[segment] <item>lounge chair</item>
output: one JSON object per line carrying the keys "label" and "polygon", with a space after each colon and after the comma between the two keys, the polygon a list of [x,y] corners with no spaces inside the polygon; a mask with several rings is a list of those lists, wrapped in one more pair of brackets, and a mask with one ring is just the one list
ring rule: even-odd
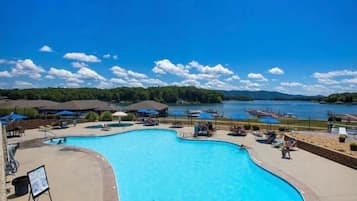
{"label": "lounge chair", "polygon": [[182,122],[177,121],[173,123],[171,127],[174,128],[182,128],[183,126]]}
{"label": "lounge chair", "polygon": [[154,119],[149,119],[151,118],[147,119],[144,123],[144,126],[154,126],[159,125],[159,121]]}
{"label": "lounge chair", "polygon": [[228,135],[235,136],[246,136],[247,134],[245,130],[240,127],[233,127],[229,130],[233,132],[229,133],[228,134]]}
{"label": "lounge chair", "polygon": [[111,130],[111,126],[110,128],[107,124],[103,124],[101,130],[104,131],[110,131]]}
{"label": "lounge chair", "polygon": [[272,144],[275,140],[276,138],[276,134],[269,134],[271,135],[266,135],[266,137],[264,138],[258,139],[255,141],[262,143],[268,144]]}
{"label": "lounge chair", "polygon": [[208,136],[208,137],[212,136],[212,133],[207,127],[203,126],[195,126],[194,131],[194,137],[201,136]]}

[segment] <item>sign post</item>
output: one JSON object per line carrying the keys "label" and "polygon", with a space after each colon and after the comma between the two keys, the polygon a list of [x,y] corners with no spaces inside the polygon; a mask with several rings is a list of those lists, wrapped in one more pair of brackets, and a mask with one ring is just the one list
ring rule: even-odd
{"label": "sign post", "polygon": [[49,189],[48,181],[46,173],[45,166],[43,165],[41,166],[28,172],[27,174],[29,181],[30,186],[31,194],[29,194],[29,198],[28,201],[30,201],[31,196],[34,201],[41,195],[46,192],[48,192],[49,197],[51,201],[52,201],[52,198]]}

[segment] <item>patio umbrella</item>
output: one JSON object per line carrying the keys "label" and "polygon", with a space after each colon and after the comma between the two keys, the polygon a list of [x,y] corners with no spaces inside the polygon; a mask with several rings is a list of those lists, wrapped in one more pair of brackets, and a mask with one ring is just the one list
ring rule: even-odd
{"label": "patio umbrella", "polygon": [[209,119],[210,120],[214,118],[212,114],[204,112],[203,112],[199,114],[198,118],[201,119]]}
{"label": "patio umbrella", "polygon": [[148,109],[140,109],[136,111],[139,113],[147,113],[148,111]]}
{"label": "patio umbrella", "polygon": [[11,114],[1,117],[0,120],[4,125],[8,125],[9,123],[9,121],[14,121],[15,126],[16,124],[16,120],[22,120],[28,118],[28,117],[24,115],[18,114],[12,112]]}
{"label": "patio umbrella", "polygon": [[0,118],[1,121],[18,120],[20,120],[28,118],[27,116],[19,114],[13,113],[10,114],[5,116],[4,116]]}
{"label": "patio umbrella", "polygon": [[76,113],[71,111],[65,110],[62,111],[58,112],[57,111],[56,115],[61,116],[72,116],[76,114]]}
{"label": "patio umbrella", "polygon": [[179,110],[176,110],[172,112],[169,113],[174,116],[175,120],[176,123],[176,117],[179,116],[184,116],[187,114],[183,111]]}
{"label": "patio umbrella", "polygon": [[111,115],[119,118],[119,124],[120,126],[121,117],[124,117],[128,115],[127,113],[119,111],[116,112]]}
{"label": "patio umbrella", "polygon": [[158,116],[159,112],[155,110],[151,109],[148,109],[147,112],[147,114],[156,116],[157,114]]}
{"label": "patio umbrella", "polygon": [[276,124],[280,123],[280,120],[272,117],[262,117],[264,118],[259,118],[259,119],[258,121],[262,123],[265,123],[270,125],[270,129],[271,128],[271,124]]}
{"label": "patio umbrella", "polygon": [[[204,119],[209,120],[216,119],[211,113],[203,112],[199,114],[198,118],[200,119]],[[215,121],[215,128],[217,126]]]}
{"label": "patio umbrella", "polygon": [[145,108],[137,110],[137,112],[142,113],[149,115],[158,115],[159,113],[159,112],[153,109],[146,109]]}

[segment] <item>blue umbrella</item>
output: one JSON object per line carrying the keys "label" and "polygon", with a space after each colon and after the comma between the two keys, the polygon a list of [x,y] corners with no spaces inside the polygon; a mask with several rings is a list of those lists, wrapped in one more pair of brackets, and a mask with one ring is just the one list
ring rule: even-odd
{"label": "blue umbrella", "polygon": [[147,112],[149,114],[153,115],[157,115],[160,113],[157,111],[152,109],[148,109]]}
{"label": "blue umbrella", "polygon": [[277,119],[272,117],[262,117],[264,118],[260,118],[258,121],[262,123],[273,124],[277,124],[281,122]]}
{"label": "blue umbrella", "polygon": [[76,114],[77,113],[66,110],[62,110],[64,111],[57,112],[56,115],[63,116],[71,116]]}
{"label": "blue umbrella", "polygon": [[271,124],[277,124],[281,122],[277,119],[272,117],[264,117],[262,118],[261,118],[257,121],[264,123],[270,124],[270,128],[271,128]]}
{"label": "blue umbrella", "polygon": [[175,110],[175,111],[170,112],[170,115],[173,115],[175,119],[175,123],[176,121],[176,117],[179,116],[184,116],[187,114],[183,111],[179,110]]}
{"label": "blue umbrella", "polygon": [[230,116],[232,118],[230,119],[239,120],[244,120],[249,119],[249,116],[248,115],[240,114],[234,114]]}
{"label": "blue umbrella", "polygon": [[214,119],[213,115],[209,113],[208,113],[203,112],[199,114],[198,118],[201,119]]}
{"label": "blue umbrella", "polygon": [[183,111],[179,110],[176,110],[169,113],[172,115],[175,116],[184,116],[187,114]]}
{"label": "blue umbrella", "polygon": [[140,109],[136,111],[139,113],[148,113],[148,109]]}
{"label": "blue umbrella", "polygon": [[140,109],[138,110],[137,111],[137,112],[146,114],[151,115],[157,115],[160,113],[158,111],[151,109]]}
{"label": "blue umbrella", "polygon": [[11,115],[7,115],[0,118],[1,121],[18,120],[20,120],[28,118],[27,116],[19,114],[13,113],[9,114]]}

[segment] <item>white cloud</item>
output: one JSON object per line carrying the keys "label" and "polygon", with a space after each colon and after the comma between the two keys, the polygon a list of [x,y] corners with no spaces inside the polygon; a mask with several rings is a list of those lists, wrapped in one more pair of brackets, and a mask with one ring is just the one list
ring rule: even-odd
{"label": "white cloud", "polygon": [[248,78],[254,79],[258,81],[268,81],[262,74],[258,73],[249,73],[248,76]]}
{"label": "white cloud", "polygon": [[345,79],[341,80],[342,83],[357,84],[357,77],[350,79]]}
{"label": "white cloud", "polygon": [[34,62],[30,59],[27,59],[23,60],[17,60],[14,67],[12,68],[11,73],[12,76],[29,76],[30,78],[37,79],[41,78],[41,73],[46,71],[43,68],[33,63]]}
{"label": "white cloud", "polygon": [[15,64],[16,62],[17,61],[3,59],[0,59],[0,64]]}
{"label": "white cloud", "polygon": [[77,83],[83,83],[83,80],[80,80],[77,75],[73,73],[70,71],[64,69],[60,69],[52,67],[51,67],[49,71],[48,70],[48,74],[59,78],[68,81],[66,82]]}
{"label": "white cloud", "polygon": [[[320,83],[326,85],[334,85],[342,83],[348,83],[348,81],[346,80],[352,80],[357,77],[357,71],[347,70],[338,70],[336,71],[332,71],[325,73],[315,72],[313,75],[313,77],[317,79],[318,83]],[[338,80],[338,78],[341,79],[341,77],[345,77],[345,79],[341,80]],[[346,77],[353,77],[348,79]]]}
{"label": "white cloud", "polygon": [[169,85],[167,83],[162,81],[163,80],[155,79],[144,79],[140,80],[140,81],[147,86],[165,86]]}
{"label": "white cloud", "polygon": [[14,88],[34,88],[34,85],[32,83],[23,81],[15,81],[14,86]]}
{"label": "white cloud", "polygon": [[89,67],[86,63],[82,62],[73,62],[71,63],[73,67],[78,68],[88,68]]}
{"label": "white cloud", "polygon": [[345,70],[339,70],[335,71],[331,71],[326,73],[315,72],[313,75],[314,78],[321,79],[328,79],[340,76],[357,76],[357,71]]}
{"label": "white cloud", "polygon": [[189,80],[183,80],[182,82],[178,83],[177,84],[177,85],[190,86],[200,86],[200,82],[196,80],[192,80],[188,79]]}
{"label": "white cloud", "polygon": [[220,64],[218,64],[212,67],[208,66],[204,66],[200,64],[196,61],[192,61],[187,65],[190,67],[196,68],[198,71],[203,73],[206,74],[230,75],[235,74],[232,71],[227,68],[224,67]]}
{"label": "white cloud", "polygon": [[138,80],[134,78],[130,79],[128,79],[127,82],[126,86],[131,87],[144,87],[143,83],[142,83]]}
{"label": "white cloud", "polygon": [[296,87],[300,86],[300,87],[305,85],[301,84],[303,83],[295,82],[281,82],[280,84],[281,86],[290,87]]}
{"label": "white cloud", "polygon": [[118,58],[118,55],[114,55],[111,57],[115,60],[119,59]]}
{"label": "white cloud", "polygon": [[[184,79],[192,81],[193,80],[207,80],[217,79],[222,76],[225,76],[234,74],[232,71],[224,67],[220,64],[218,64],[212,67],[208,66],[204,66],[198,63],[197,61],[193,61],[186,65],[186,66],[182,64],[173,64],[170,60],[166,59],[155,61],[155,65],[152,70],[155,73],[159,75],[171,74]],[[197,72],[191,72],[189,71],[195,68]],[[181,83],[174,83],[177,84],[183,84]]]}
{"label": "white cloud", "polygon": [[78,83],[76,82],[68,82],[67,84],[66,82],[66,87],[71,88],[78,88],[82,86]]}
{"label": "white cloud", "polygon": [[128,75],[134,78],[141,79],[147,78],[148,77],[144,74],[139,73],[131,71],[132,70],[128,70],[127,73]]}
{"label": "white cloud", "polygon": [[45,78],[48,79],[55,79],[55,77],[51,75],[46,75]]}
{"label": "white cloud", "polygon": [[77,73],[78,77],[84,79],[93,79],[102,81],[107,80],[102,76],[100,75],[95,71],[91,69],[84,67],[82,69],[81,67]]}
{"label": "white cloud", "polygon": [[111,69],[111,70],[113,73],[114,74],[119,77],[125,78],[127,77],[127,73],[125,69],[119,66],[113,66]]}
{"label": "white cloud", "polygon": [[119,78],[111,78],[110,81],[111,82],[115,84],[123,85],[127,84],[127,81],[124,80]]}
{"label": "white cloud", "polygon": [[174,74],[180,77],[187,77],[187,76],[189,73],[189,71],[181,64],[176,65],[171,62],[171,61],[167,59],[163,59],[163,60],[156,61],[155,64],[154,68],[151,70],[155,73],[160,74]]}
{"label": "white cloud", "polygon": [[281,68],[277,67],[272,67],[274,68],[269,69],[269,73],[276,75],[280,75],[284,74],[284,72]]}
{"label": "white cloud", "polygon": [[53,52],[52,48],[47,45],[42,46],[39,50],[39,51],[44,52]]}
{"label": "white cloud", "polygon": [[203,87],[206,88],[212,89],[229,90],[237,89],[237,87],[231,85],[220,80],[216,79],[211,79],[213,80],[210,80],[206,83],[205,83]]}
{"label": "white cloud", "polygon": [[240,77],[238,75],[234,75],[230,77],[225,80],[230,82],[231,81],[237,80],[240,80]]}
{"label": "white cloud", "polygon": [[7,71],[0,71],[0,77],[7,78],[9,78],[13,76]]}
{"label": "white cloud", "polygon": [[95,55],[88,55],[84,53],[77,52],[73,52],[71,53],[66,53],[63,57],[67,59],[80,61],[85,62],[99,62],[102,60],[98,59]]}
{"label": "white cloud", "polygon": [[144,74],[132,71],[133,70],[126,70],[125,68],[118,66],[113,66],[111,69],[111,70],[117,77],[125,79],[133,79],[131,78],[138,79],[144,79],[148,78],[148,76]]}
{"label": "white cloud", "polygon": [[329,85],[339,84],[339,81],[337,81],[332,79],[326,78],[321,79],[323,78],[319,79],[318,78],[318,82],[322,84]]}
{"label": "white cloud", "polygon": [[100,81],[100,82],[96,87],[103,89],[112,87],[113,86],[112,83],[105,81]]}
{"label": "white cloud", "polygon": [[255,83],[249,80],[240,80],[239,82],[244,85],[242,87],[243,89],[247,89],[258,90],[262,85],[258,83]]}
{"label": "white cloud", "polygon": [[111,55],[109,54],[105,54],[104,53],[103,58],[107,59],[111,58]]}

